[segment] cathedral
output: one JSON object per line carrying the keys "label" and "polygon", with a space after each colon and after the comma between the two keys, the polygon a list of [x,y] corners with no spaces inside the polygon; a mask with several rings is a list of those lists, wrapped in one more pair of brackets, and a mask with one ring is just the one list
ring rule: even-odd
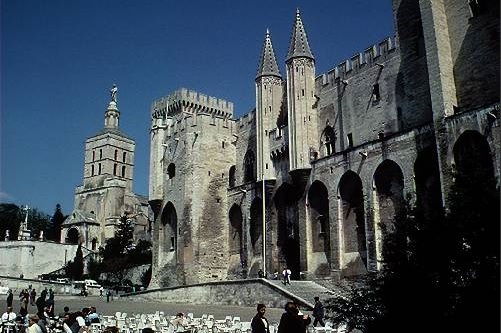
{"label": "cathedral", "polygon": [[[171,286],[256,277],[260,269],[269,274],[290,267],[293,279],[340,278],[357,276],[378,270],[381,262],[382,225],[390,225],[406,201],[419,206],[426,215],[447,207],[450,188],[457,170],[468,172],[473,162],[491,172],[499,187],[499,63],[499,3],[478,0],[438,1],[392,0],[396,34],[354,54],[325,73],[315,73],[314,45],[309,44],[306,26],[298,9],[294,20],[285,65],[285,73],[280,73],[270,32],[266,31],[255,81],[256,108],[238,119],[234,117],[233,102],[182,88],[153,102],[151,107],[149,201],[154,214],[153,235],[153,273],[151,286]],[[94,151],[94,145],[88,142],[88,155]]]}
{"label": "cathedral", "polygon": [[117,88],[115,84],[110,91],[111,99],[105,111],[104,128],[94,135],[88,138],[85,143],[83,184],[76,187],[74,209],[62,224],[61,243],[80,244],[91,251],[97,251],[100,246],[104,246],[107,239],[114,237],[116,227],[121,217],[126,215],[134,224],[134,239],[149,239],[150,232],[148,199],[132,192],[133,181],[135,141],[120,130],[119,125],[120,112],[117,103]]}

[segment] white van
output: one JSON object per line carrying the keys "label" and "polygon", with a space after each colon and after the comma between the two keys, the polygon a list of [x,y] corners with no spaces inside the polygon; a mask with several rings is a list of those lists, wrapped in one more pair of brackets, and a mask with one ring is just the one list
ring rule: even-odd
{"label": "white van", "polygon": [[97,283],[97,281],[89,279],[85,279],[87,280],[84,280],[85,286],[88,288],[99,288],[97,289],[101,288],[101,285]]}

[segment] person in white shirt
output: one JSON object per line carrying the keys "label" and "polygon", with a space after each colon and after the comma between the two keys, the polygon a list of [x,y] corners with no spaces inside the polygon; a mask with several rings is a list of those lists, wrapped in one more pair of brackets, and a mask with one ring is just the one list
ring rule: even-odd
{"label": "person in white shirt", "polygon": [[29,316],[28,327],[28,333],[43,333],[43,332],[39,325],[38,326],[39,317],[35,314]]}
{"label": "person in white shirt", "polygon": [[14,322],[15,318],[16,318],[16,314],[12,311],[12,307],[7,307],[7,309],[5,313],[4,312],[1,318],[2,322],[2,323],[7,322]]}

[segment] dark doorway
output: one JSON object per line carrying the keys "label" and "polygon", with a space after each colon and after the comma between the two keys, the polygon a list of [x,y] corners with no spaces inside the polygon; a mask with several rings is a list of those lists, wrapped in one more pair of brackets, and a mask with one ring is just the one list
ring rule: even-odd
{"label": "dark doorway", "polygon": [[291,270],[291,279],[299,280],[300,276],[300,247],[298,239],[291,238],[287,238],[284,243],[282,247],[282,253],[285,259],[287,267]]}
{"label": "dark doorway", "polygon": [[69,244],[78,244],[79,242],[79,232],[77,228],[70,228],[67,233],[67,234],[65,242]]}
{"label": "dark doorway", "polygon": [[[285,263],[292,271],[291,279],[299,279],[300,265],[300,248],[299,235],[298,212],[297,205],[298,197],[296,189],[291,185],[287,183],[283,183],[277,190],[274,197],[274,202],[277,213],[277,238],[276,245],[280,248],[280,252]],[[279,267],[280,272],[284,267]]]}

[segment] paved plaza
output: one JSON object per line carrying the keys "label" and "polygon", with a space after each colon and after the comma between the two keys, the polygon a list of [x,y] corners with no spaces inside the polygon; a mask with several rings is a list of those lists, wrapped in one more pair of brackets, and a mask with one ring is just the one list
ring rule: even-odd
{"label": "paved plaza", "polygon": [[[241,317],[241,321],[250,321],[256,312],[255,307],[226,306],[224,305],[204,305],[175,303],[146,302],[142,301],[135,301],[131,298],[115,298],[108,303],[105,297],[91,296],[87,297],[69,296],[62,296],[56,295],[55,300],[55,313],[58,314],[63,311],[63,306],[68,306],[71,311],[81,310],[84,307],[92,305],[96,306],[97,312],[106,315],[113,315],[118,311],[130,314],[135,313],[153,313],[157,311],[162,311],[167,315],[174,315],[179,312],[189,313],[193,313],[195,317],[201,317],[203,313],[214,315],[215,319],[223,319],[228,315]],[[267,317],[271,323],[278,323],[283,310],[275,308],[267,308]],[[36,307],[29,305],[28,309],[29,313],[36,313]],[[14,311],[18,313],[20,305],[19,302],[14,302]],[[304,312],[310,314],[309,312]]]}

